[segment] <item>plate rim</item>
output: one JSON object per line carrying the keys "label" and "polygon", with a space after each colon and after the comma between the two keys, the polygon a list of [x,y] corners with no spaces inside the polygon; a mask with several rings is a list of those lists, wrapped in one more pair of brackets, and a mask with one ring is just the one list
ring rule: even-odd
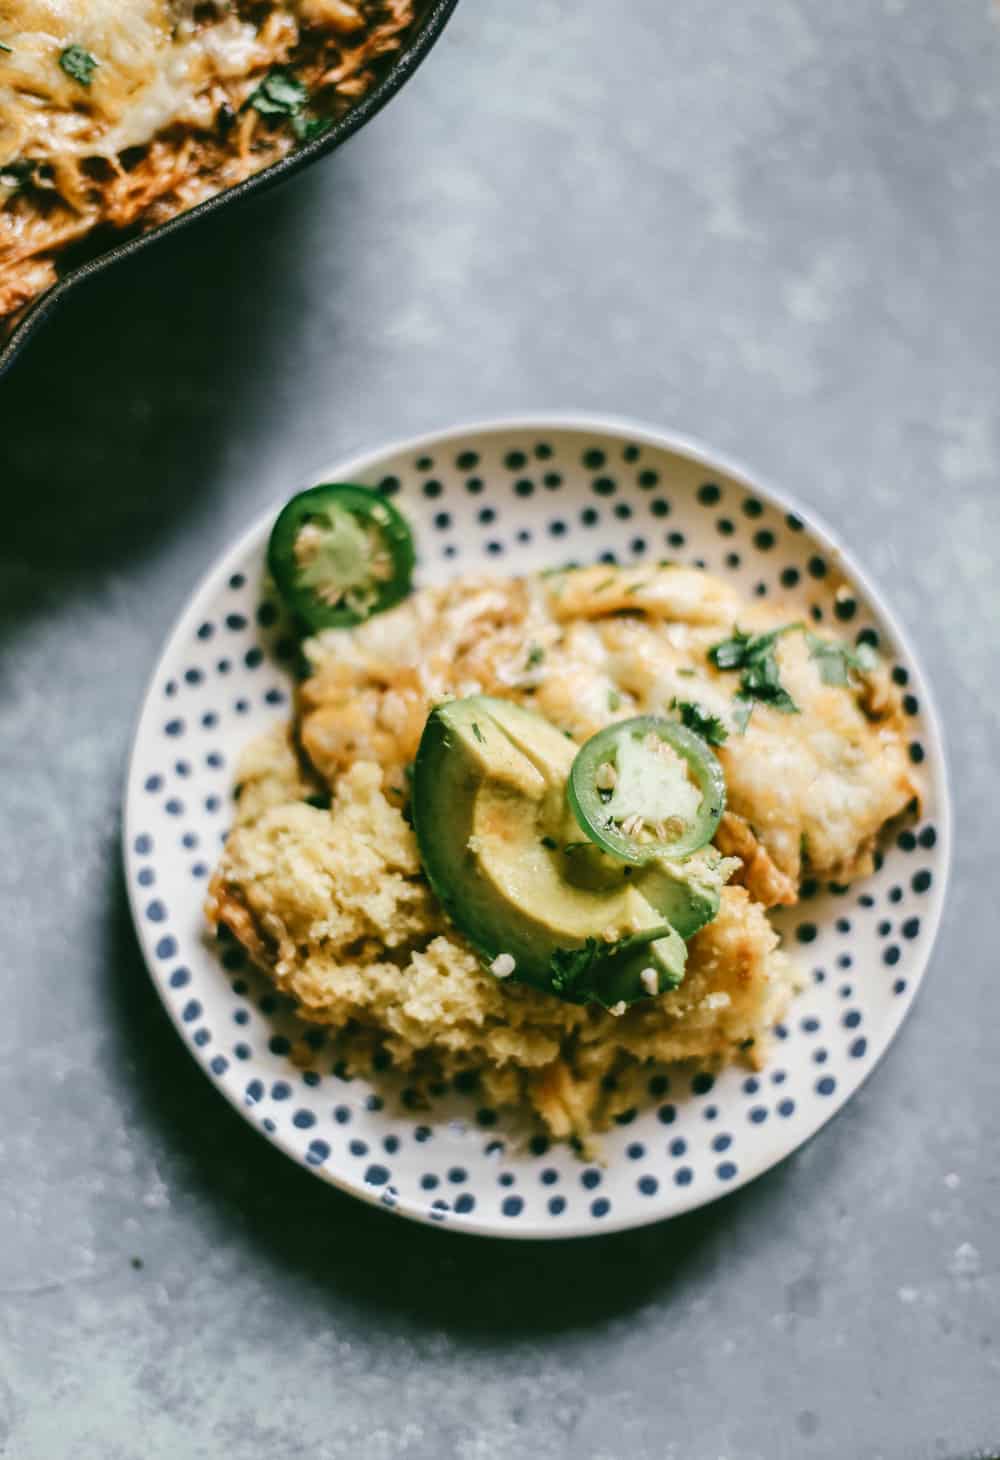
{"label": "plate rim", "polygon": [[458,1221],[441,1222],[427,1204],[400,1195],[389,1208],[377,1190],[353,1183],[329,1165],[309,1166],[281,1131],[264,1131],[229,1086],[213,1081],[206,1065],[191,1044],[152,960],[128,862],[134,837],[134,788],[141,730],[163,664],[216,589],[216,585],[262,538],[287,494],[258,515],[230,546],[212,558],[172,621],[143,686],[131,726],[122,793],[120,860],[136,939],[151,982],[184,1047],[205,1078],[253,1130],[293,1162],[339,1190],[380,1210],[439,1229],[501,1240],[565,1241],[618,1233],[668,1221],[723,1200],[770,1171],[811,1142],[849,1104],[887,1054],[918,997],[932,962],[949,896],[953,864],[953,803],[946,741],[933,687],[907,629],[865,568],[821,514],[725,452],[713,449],[697,438],[624,415],[555,410],[488,417],[390,440],[310,473],[305,486],[324,480],[349,480],[386,458],[479,435],[545,431],[581,431],[625,439],[682,456],[713,473],[720,472],[782,511],[796,515],[844,565],[890,629],[904,656],[918,673],[934,778],[940,789],[940,805],[934,810],[940,849],[939,891],[927,928],[926,950],[908,996],[890,1015],[884,1041],[844,1099],[808,1119],[806,1132],[790,1146],[743,1167],[728,1189],[709,1195],[693,1193],[638,1213],[622,1215],[596,1225],[582,1217],[564,1228],[536,1220],[501,1228],[496,1219],[464,1216]]}

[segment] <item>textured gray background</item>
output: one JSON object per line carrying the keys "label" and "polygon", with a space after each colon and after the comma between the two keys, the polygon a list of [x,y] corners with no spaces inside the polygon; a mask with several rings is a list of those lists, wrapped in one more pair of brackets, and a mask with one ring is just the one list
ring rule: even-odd
{"label": "textured gray background", "polygon": [[[604,0],[464,0],[442,43],[404,94],[344,151],[279,192],[164,245],[79,292],[0,386],[2,652],[0,675],[0,902],[7,990],[0,1032],[0,1453],[14,1460],[281,1460],[285,1457],[532,1460],[932,1460],[1000,1449],[998,1056],[1000,923],[995,850],[998,721],[1000,37],[984,0]],[[896,1046],[847,1111],[809,1147],[748,1189],[673,1225],[577,1245],[509,1246],[419,1229],[341,1198],[275,1153],[212,1093],[168,1026],[138,959],[117,874],[119,789],[132,715],[165,628],[210,560],[256,513],[330,459],[402,434],[491,413],[548,406],[625,412],[682,429],[739,456],[825,514],[889,590],[924,655],[946,715],[960,834],[950,906],[929,982]]]}

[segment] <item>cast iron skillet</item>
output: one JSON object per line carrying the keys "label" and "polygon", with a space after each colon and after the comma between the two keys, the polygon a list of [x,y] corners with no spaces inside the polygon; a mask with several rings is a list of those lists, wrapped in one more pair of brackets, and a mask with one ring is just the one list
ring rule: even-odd
{"label": "cast iron skillet", "polygon": [[26,314],[0,349],[0,376],[11,364],[23,345],[72,288],[105,268],[203,216],[254,192],[270,187],[326,153],[333,151],[377,113],[403,84],[433,47],[458,0],[417,0],[415,21],[406,41],[373,88],[343,115],[327,132],[268,167],[143,234],[139,234],[105,250],[72,269],[30,305]]}

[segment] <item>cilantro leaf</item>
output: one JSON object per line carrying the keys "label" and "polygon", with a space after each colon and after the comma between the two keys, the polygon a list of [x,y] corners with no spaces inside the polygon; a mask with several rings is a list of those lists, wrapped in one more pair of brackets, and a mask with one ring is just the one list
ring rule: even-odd
{"label": "cilantro leaf", "polygon": [[752,702],[759,701],[782,713],[798,713],[798,708],[787,691],[781,684],[778,664],[775,655],[775,647],[778,637],[803,626],[796,622],[761,635],[753,635],[736,628],[731,638],[713,646],[708,653],[709,660],[721,671],[740,671],[740,699],[751,701],[751,708],[740,714],[737,724],[743,734],[752,709]]}
{"label": "cilantro leaf", "polygon": [[[711,647],[708,653],[709,660],[721,671],[731,670],[744,667],[750,646],[755,642],[752,635],[745,632],[736,627],[732,637]],[[763,639],[770,636],[759,636]]]}
{"label": "cilantro leaf", "polygon": [[529,650],[526,661],[526,666],[529,670],[541,664],[544,658],[544,650],[539,644],[532,644]]}
{"label": "cilantro leaf", "polygon": [[878,661],[875,650],[868,643],[860,643],[854,651],[839,642],[826,640],[807,630],[806,637],[811,660],[815,661],[823,683],[832,686],[846,686],[849,682],[849,671],[854,670],[862,674],[868,673],[875,669]]}
{"label": "cilantro leaf", "polygon": [[551,956],[549,964],[550,982],[553,991],[559,993],[571,988],[590,972],[598,959],[600,946],[596,938],[588,937],[581,948],[557,948]]}
{"label": "cilantro leaf", "polygon": [[764,701],[782,713],[797,713],[797,707],[780,682],[778,666],[771,648],[748,663],[741,676],[741,691],[749,697]]}
{"label": "cilantro leaf", "polygon": [[310,117],[302,112],[295,112],[291,118],[292,130],[299,141],[308,142],[328,131],[333,126],[333,119],[329,117]]}
{"label": "cilantro leaf", "polygon": [[274,115],[293,116],[301,110],[309,99],[306,89],[296,78],[281,70],[274,70],[267,75],[249,97],[245,105],[253,107],[262,115]]}
{"label": "cilantro leaf", "polygon": [[14,48],[0,41],[0,52],[4,52],[8,54],[12,54]]}
{"label": "cilantro leaf", "polygon": [[99,63],[93,55],[77,44],[72,44],[60,52],[59,64],[65,73],[82,85],[87,87],[91,85],[94,73]]}
{"label": "cilantro leaf", "polygon": [[307,89],[296,77],[281,69],[277,69],[270,72],[250,95],[243,107],[252,107],[265,117],[286,117],[296,138],[302,142],[309,141],[327,131],[332,125],[332,118],[310,116],[306,109],[310,99]]}
{"label": "cilantro leaf", "polygon": [[682,723],[705,740],[711,745],[722,745],[728,737],[728,731],[720,718],[705,710],[695,702],[683,701],[674,698],[671,706],[679,711]]}

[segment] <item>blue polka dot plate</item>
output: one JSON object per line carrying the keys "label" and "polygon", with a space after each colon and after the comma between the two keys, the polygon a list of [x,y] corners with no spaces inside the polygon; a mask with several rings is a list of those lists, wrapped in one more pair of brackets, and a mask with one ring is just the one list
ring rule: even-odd
{"label": "blue polka dot plate", "polygon": [[409,1217],[477,1234],[563,1238],[632,1227],[688,1211],[754,1178],[797,1148],[843,1106],[887,1048],[910,1006],[927,964],[941,912],[949,861],[950,813],[940,732],[926,684],[904,635],[875,590],[832,536],[792,503],[691,443],[627,423],[564,418],[520,420],[459,429],[373,452],[316,476],[378,485],[393,496],[415,529],[419,582],[438,582],[457,570],[525,571],[605,556],[632,563],[648,554],[701,563],[753,596],[779,593],[806,617],[862,642],[877,643],[904,692],[912,759],[925,774],[927,792],[920,820],[893,826],[884,839],[874,876],[849,888],[822,887],[777,920],[805,979],[764,1071],[650,1070],[647,1104],[622,1116],[605,1138],[603,1164],[588,1163],[477,1102],[474,1090],[440,1087],[419,1110],[389,1074],[352,1079],[327,1043],[325,1032],[305,1024],[236,948],[209,941],[202,916],[206,882],[227,827],[233,765],[246,741],[289,713],[295,644],[263,581],[263,558],[272,517],[259,522],[206,576],[167,642],[151,681],[137,727],[126,792],[125,863],[133,915],[153,980],[179,1033],[209,1077],[244,1117],[291,1157],[341,1189]]}

